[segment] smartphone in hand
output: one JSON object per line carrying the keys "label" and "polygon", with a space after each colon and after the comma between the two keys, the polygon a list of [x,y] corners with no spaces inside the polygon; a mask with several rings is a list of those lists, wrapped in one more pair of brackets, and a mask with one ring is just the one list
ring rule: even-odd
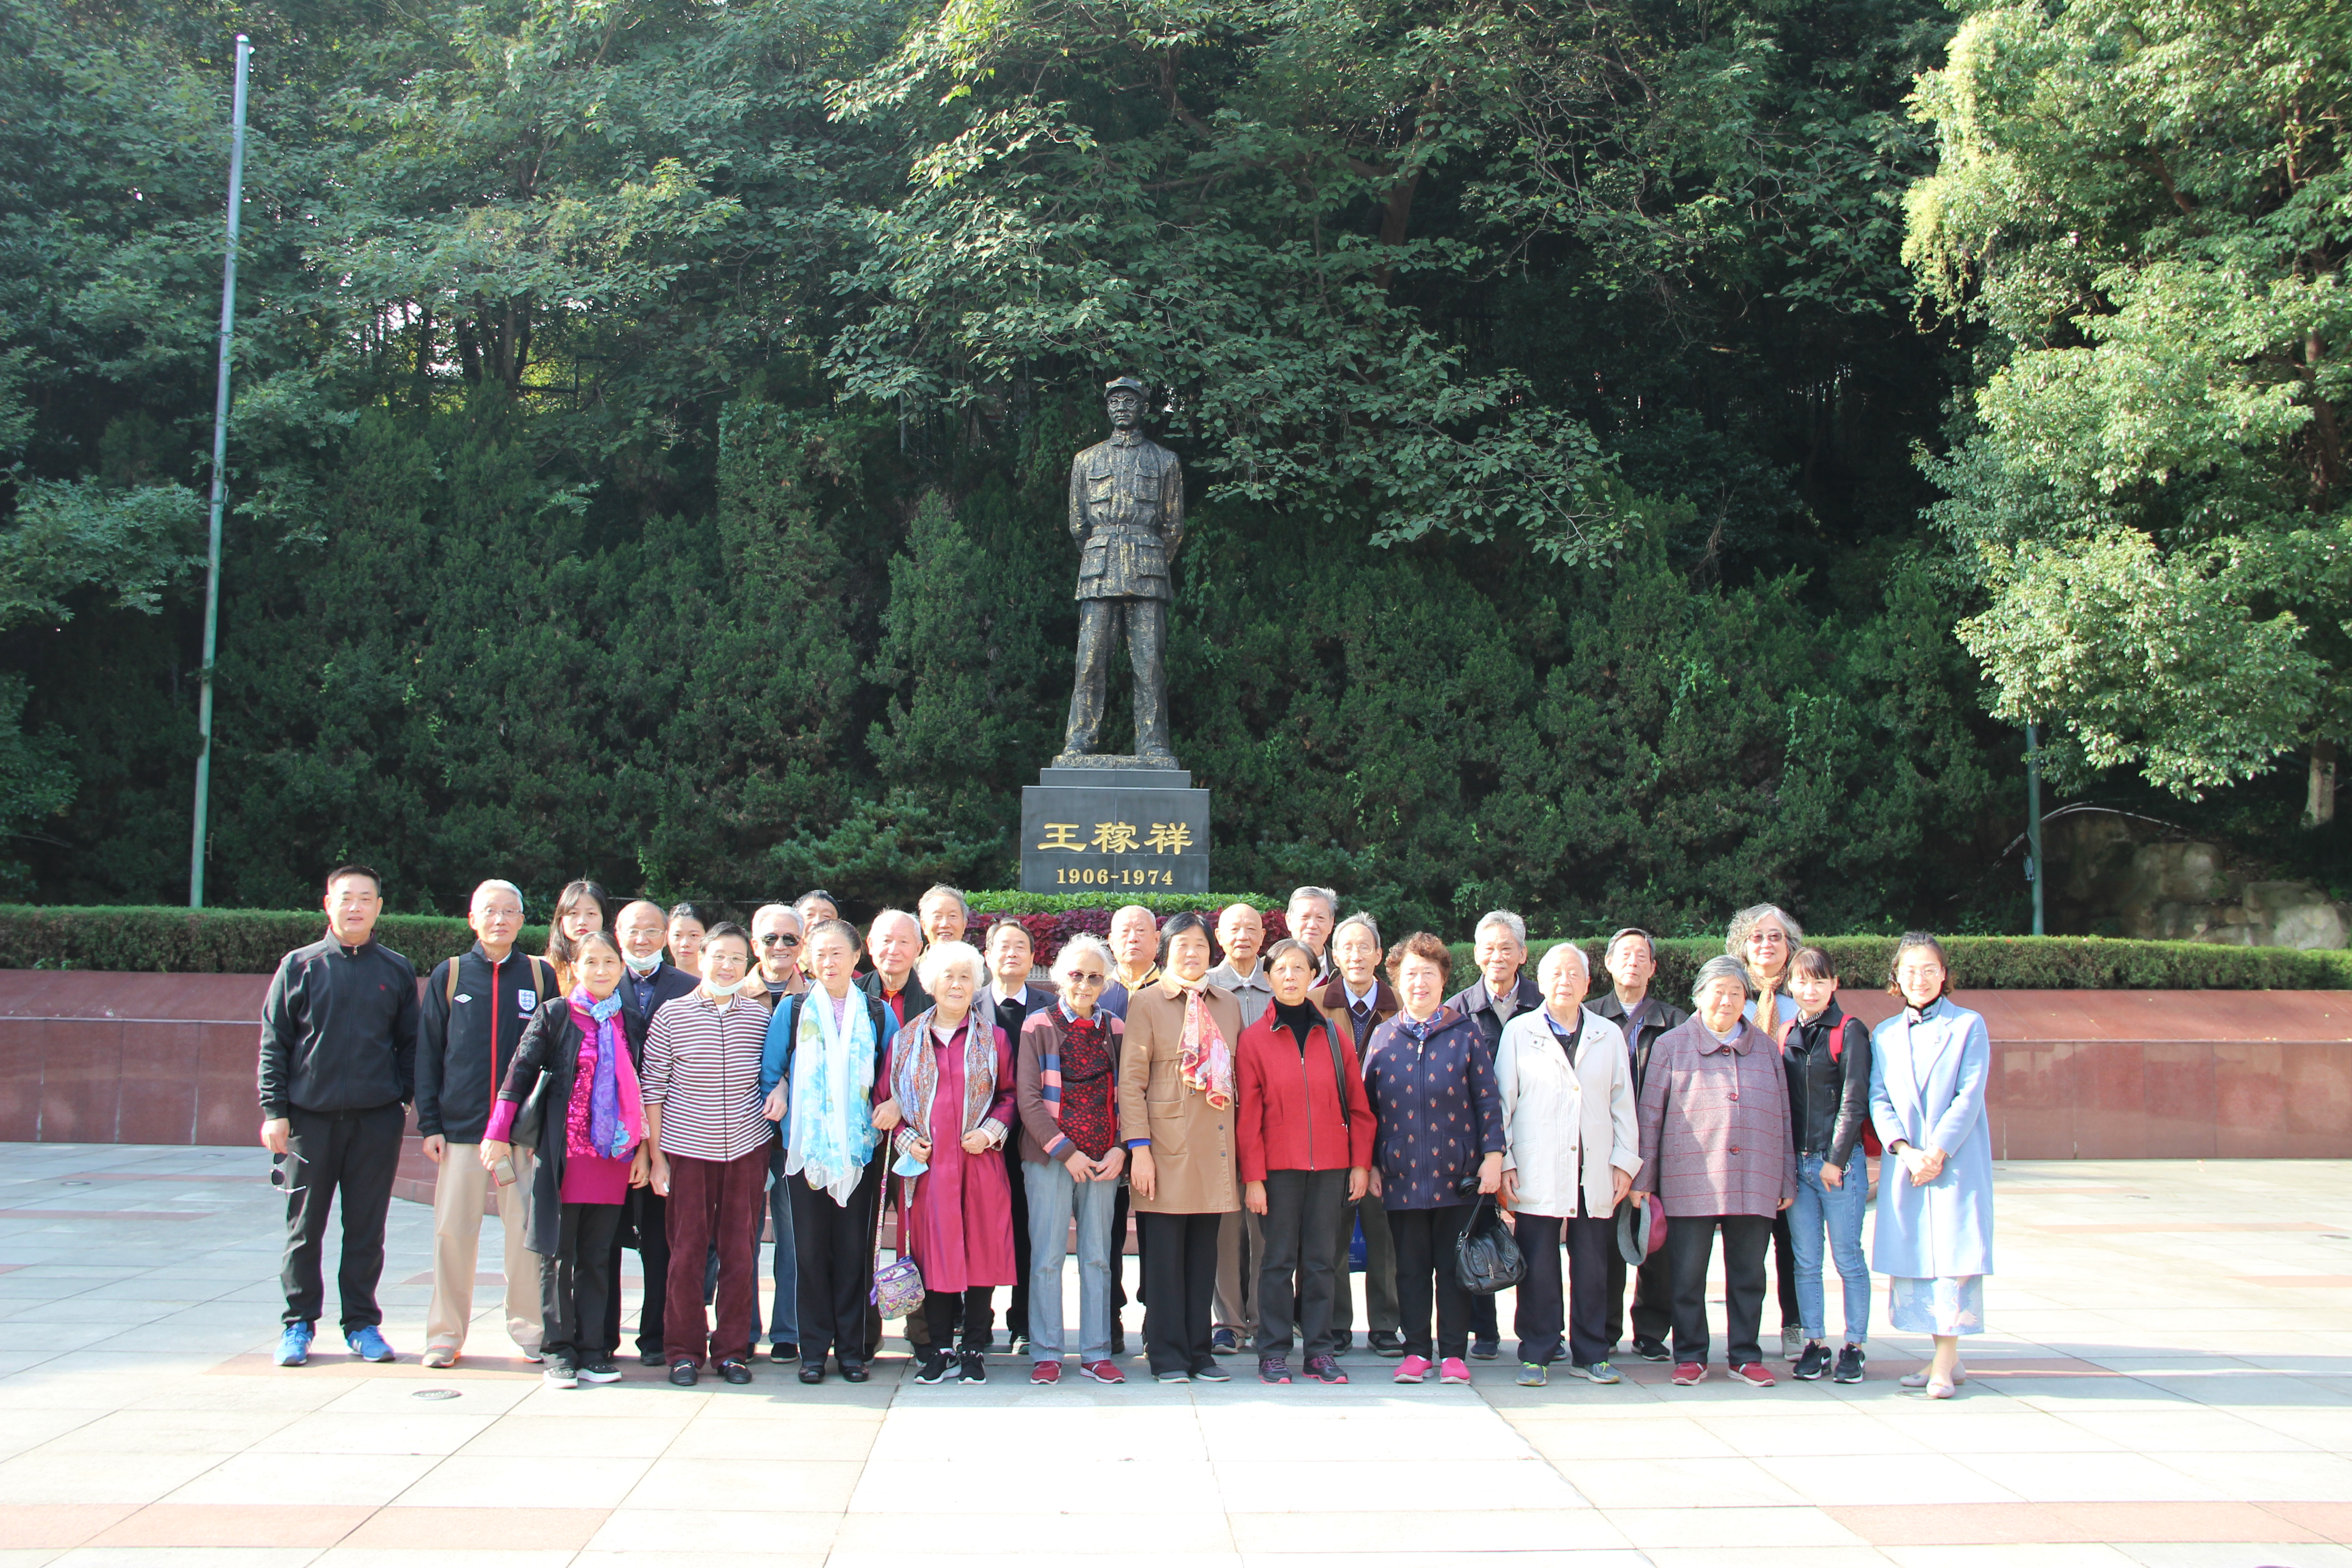
{"label": "smartphone in hand", "polygon": [[511,1155],[500,1157],[492,1168],[498,1184],[501,1187],[513,1184],[517,1179],[517,1173]]}

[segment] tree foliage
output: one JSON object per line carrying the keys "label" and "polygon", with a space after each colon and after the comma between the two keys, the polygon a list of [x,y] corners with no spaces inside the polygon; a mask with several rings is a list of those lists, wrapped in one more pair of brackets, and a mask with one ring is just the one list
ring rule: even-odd
{"label": "tree foliage", "polygon": [[2343,276],[2352,215],[2344,140],[2352,98],[2352,16],[2318,0],[2221,5],[2203,0],[2089,0],[1972,8],[1953,40],[1948,65],[1922,79],[1916,113],[1937,129],[1940,167],[1909,192],[1907,252],[1941,303],[1984,323],[1988,334],[1964,445],[1932,471],[1948,495],[1935,510],[1987,589],[1988,604],[1960,631],[1994,686],[1998,716],[2056,725],[2065,741],[2053,759],[2070,776],[2126,764],[2184,797],[2254,775],[2295,744],[2346,737],[2352,683],[2345,611],[2352,548],[2341,420],[2352,391],[2352,303]]}
{"label": "tree foliage", "polygon": [[[2084,760],[2239,778],[2335,699],[2325,510],[2310,487],[2326,353],[2300,383],[2271,363],[2335,285],[2262,271],[2315,205],[2250,172],[2153,253],[2128,167],[2065,147],[2126,120],[2128,89],[2067,58],[2084,23],[1980,11],[1948,66],[1948,15],[1927,0],[443,0],[389,10],[308,0],[0,0],[0,435],[17,470],[0,521],[0,787],[28,897],[168,902],[184,886],[198,605],[187,569],[205,482],[230,31],[255,38],[209,885],[226,902],[299,908],[320,863],[356,855],[384,867],[402,909],[453,908],[491,869],[542,895],[568,878],[747,900],[818,882],[869,904],[928,880],[1009,883],[1018,792],[1061,741],[1076,618],[1063,488],[1112,374],[1140,374],[1192,482],[1170,650],[1177,751],[1212,792],[1221,886],[1331,882],[1391,917],[1436,922],[1502,902],[1546,921],[1711,926],[1728,904],[1770,896],[1830,926],[2014,926],[2022,889],[2000,858],[2022,810],[2015,733],[1983,710],[1965,634],[2015,717],[2023,668],[2084,672],[2040,697],[2074,720]],[[2070,92],[2035,109],[2039,151],[1978,178],[1969,148],[2015,143],[2007,116],[2069,69]],[[2244,49],[2231,110],[2252,126],[2287,91]],[[2137,584],[2160,579],[2204,619],[2192,647]],[[2261,636],[2279,667],[2258,702],[2232,650]],[[2170,340],[2252,291],[2198,360]],[[1913,266],[1939,279],[1952,318],[1916,313]],[[2176,105],[2175,141],[2244,143]],[[1946,446],[1945,401],[1959,392],[1973,423]]]}

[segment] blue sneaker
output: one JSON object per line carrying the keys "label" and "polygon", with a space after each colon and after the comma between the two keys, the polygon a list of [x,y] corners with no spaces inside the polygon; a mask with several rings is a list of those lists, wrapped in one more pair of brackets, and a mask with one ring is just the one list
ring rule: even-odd
{"label": "blue sneaker", "polygon": [[394,1360],[394,1352],[375,1325],[367,1325],[347,1334],[347,1346],[353,1354],[370,1363],[388,1363]]}
{"label": "blue sneaker", "polygon": [[277,1365],[296,1368],[306,1364],[314,1335],[313,1325],[304,1321],[285,1324],[274,1359]]}

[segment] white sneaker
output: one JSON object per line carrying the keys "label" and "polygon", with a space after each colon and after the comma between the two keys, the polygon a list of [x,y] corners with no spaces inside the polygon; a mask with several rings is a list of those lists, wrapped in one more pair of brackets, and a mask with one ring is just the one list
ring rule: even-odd
{"label": "white sneaker", "polygon": [[1808,1339],[1801,1326],[1783,1325],[1782,1335],[1784,1359],[1793,1363],[1801,1358]]}

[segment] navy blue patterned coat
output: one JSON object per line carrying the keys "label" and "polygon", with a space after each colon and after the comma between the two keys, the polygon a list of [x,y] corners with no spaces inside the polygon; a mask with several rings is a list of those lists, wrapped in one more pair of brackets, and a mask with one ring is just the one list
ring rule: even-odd
{"label": "navy blue patterned coat", "polygon": [[1446,1005],[1420,1028],[1402,1011],[1375,1028],[1363,1064],[1364,1083],[1379,1126],[1373,1160],[1381,1174],[1384,1209],[1435,1209],[1468,1202],[1455,1189],[1459,1178],[1475,1172],[1485,1153],[1505,1152],[1506,1131],[1491,1058],[1476,1023],[1456,1007]]}

